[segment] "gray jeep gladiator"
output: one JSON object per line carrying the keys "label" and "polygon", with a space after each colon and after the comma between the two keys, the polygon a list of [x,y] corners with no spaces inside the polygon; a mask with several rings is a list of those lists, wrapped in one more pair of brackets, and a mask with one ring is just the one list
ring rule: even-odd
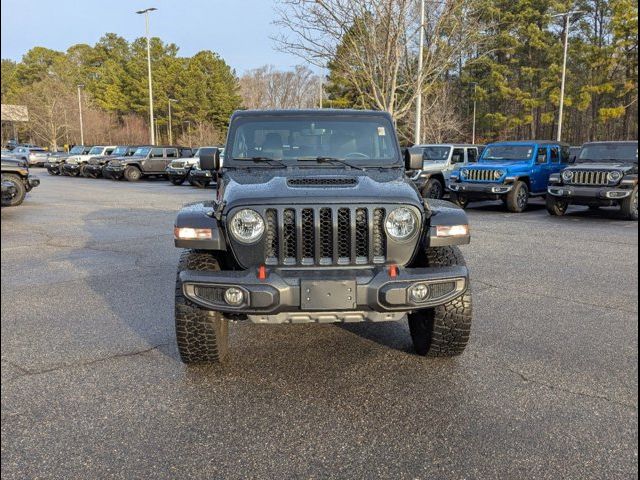
{"label": "gray jeep gladiator", "polygon": [[422,151],[411,150],[401,151],[391,117],[383,112],[339,110],[300,110],[292,111],[237,111],[231,119],[222,169],[219,148],[200,149],[200,168],[214,172],[218,185],[216,199],[186,206],[178,214],[174,228],[175,246],[184,249],[179,262],[175,293],[175,318],[177,343],[182,362],[223,362],[229,354],[229,320],[262,324],[400,321],[407,319],[415,350],[419,355],[450,356],[462,354],[469,339],[472,316],[472,302],[468,271],[458,245],[470,243],[468,220],[463,210],[442,200],[423,199],[413,183],[405,175],[405,169],[419,169],[423,164]]}

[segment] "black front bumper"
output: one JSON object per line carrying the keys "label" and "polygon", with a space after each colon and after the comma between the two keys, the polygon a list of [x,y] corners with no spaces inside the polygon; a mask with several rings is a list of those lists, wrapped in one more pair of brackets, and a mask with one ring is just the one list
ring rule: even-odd
{"label": "black front bumper", "polygon": [[189,172],[189,178],[196,180],[205,181],[214,181],[214,177],[211,171],[205,170],[194,169]]}
{"label": "black front bumper", "polygon": [[567,201],[569,203],[581,205],[598,205],[609,206],[628,197],[632,194],[633,190],[617,187],[600,187],[578,186],[553,185],[548,187],[548,194],[556,198]]}
{"label": "black front bumper", "polygon": [[85,170],[89,173],[95,174],[99,174],[102,172],[103,166],[104,165],[96,164],[86,164],[85,166]]}
{"label": "black front bumper", "polygon": [[458,194],[465,195],[471,199],[498,199],[507,194],[513,189],[514,184],[494,183],[480,183],[458,182],[452,182],[449,186],[449,190]]}
{"label": "black front bumper", "polygon": [[[257,270],[204,273],[193,271],[180,272],[184,295],[195,303],[207,309],[233,314],[260,315],[268,322],[268,318],[288,313],[293,315],[316,312],[375,312],[382,313],[407,312],[445,304],[465,293],[469,284],[469,274],[466,267],[456,267],[399,269],[397,276],[392,277],[388,268],[382,267],[351,270],[329,269],[325,271],[311,270],[289,270],[279,269],[269,270],[265,280],[259,280]],[[408,288],[419,283],[428,285],[431,293],[425,301],[417,303],[410,299]],[[232,306],[225,302],[223,293],[229,286],[243,290],[244,298],[242,305]]]}
{"label": "black front bumper", "polygon": [[167,176],[171,179],[185,179],[187,176],[189,172],[187,169],[183,168],[175,168],[167,167],[166,172]]}
{"label": "black front bumper", "polygon": [[68,173],[74,173],[78,172],[79,173],[81,165],[79,164],[72,164],[67,163],[63,164],[62,170]]}
{"label": "black front bumper", "polygon": [[124,175],[125,166],[119,166],[115,167],[109,165],[104,169],[108,176],[115,179],[122,178]]}

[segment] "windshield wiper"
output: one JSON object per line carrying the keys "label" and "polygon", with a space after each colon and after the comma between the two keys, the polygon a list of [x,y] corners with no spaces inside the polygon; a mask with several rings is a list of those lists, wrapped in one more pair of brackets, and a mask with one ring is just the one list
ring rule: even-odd
{"label": "windshield wiper", "polygon": [[271,166],[277,166],[285,168],[288,168],[288,165],[278,160],[268,157],[258,156],[253,157],[241,157],[232,159],[235,161],[251,161],[255,163],[259,163],[264,162]]}
{"label": "windshield wiper", "polygon": [[359,166],[351,164],[345,160],[333,157],[328,157],[320,156],[313,158],[298,158],[299,161],[315,161],[318,163],[330,163],[339,164],[356,170],[365,171],[365,169]]}

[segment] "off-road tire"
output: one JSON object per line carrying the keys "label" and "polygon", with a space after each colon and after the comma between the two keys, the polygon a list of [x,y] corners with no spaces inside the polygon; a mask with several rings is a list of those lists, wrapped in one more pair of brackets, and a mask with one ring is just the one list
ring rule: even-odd
{"label": "off-road tire", "polygon": [[463,209],[465,209],[468,207],[469,201],[468,197],[465,195],[452,192],[450,195],[450,201],[458,206]]}
{"label": "off-road tire", "polygon": [[80,166],[79,172],[80,176],[84,177],[85,178],[89,178],[89,174],[87,172],[87,166],[83,164],[83,165]]}
{"label": "off-road tire", "polygon": [[511,191],[507,195],[507,199],[506,206],[508,211],[514,213],[521,213],[526,210],[529,202],[529,189],[526,183],[522,181],[517,181]]}
{"label": "off-road tire", "polygon": [[54,170],[50,168],[47,169],[49,175],[54,176],[58,176],[60,175],[60,171],[58,170]]}
{"label": "off-road tire", "polygon": [[178,178],[172,177],[171,176],[170,181],[173,185],[178,186],[182,185],[185,181],[185,178]]}
{"label": "off-road tire", "polygon": [[546,200],[546,208],[548,212],[551,216],[564,216],[566,213],[569,206],[568,201],[560,200],[551,195],[547,195]]}
{"label": "off-road tire", "polygon": [[127,166],[124,171],[124,177],[127,181],[131,182],[135,182],[139,181],[142,177],[142,173],[139,168],[138,168],[134,166]]}
{"label": "off-road tire", "polygon": [[430,178],[422,189],[421,194],[422,198],[435,199],[443,199],[445,191],[445,187],[443,183],[437,178]]}
{"label": "off-road tire", "polygon": [[79,170],[71,170],[66,173],[67,176],[76,177],[80,176],[79,175]]}
{"label": "off-road tire", "polygon": [[635,186],[630,196],[622,200],[621,205],[621,212],[624,218],[628,220],[634,221],[638,221],[638,186]]}
{"label": "off-road tire", "polygon": [[221,363],[227,359],[229,352],[229,338],[228,321],[218,312],[204,310],[186,298],[183,293],[182,283],[179,276],[180,272],[184,270],[193,270],[202,272],[219,271],[220,269],[218,262],[211,254],[192,251],[185,251],[180,258],[176,282],[175,299],[175,317],[177,345],[181,360],[186,364],[199,363]]}
{"label": "off-road tire", "polygon": [[[434,308],[422,310],[409,314],[408,321],[411,336],[416,353],[423,356],[456,356],[462,354],[465,349],[470,337],[472,318],[472,296],[469,288],[463,295],[443,305]],[[426,263],[428,267],[464,266],[465,261],[461,252],[458,247],[425,248]]]}
{"label": "off-road tire", "polygon": [[191,183],[191,185],[197,188],[204,189],[208,187],[211,183],[211,181],[205,180],[193,180]]}
{"label": "off-road tire", "polygon": [[10,207],[17,206],[23,203],[24,199],[26,195],[27,191],[26,187],[21,177],[17,175],[11,174],[2,174],[2,180],[5,181],[10,182],[16,187],[17,191],[16,195],[10,199],[2,200],[2,206],[6,206]]}

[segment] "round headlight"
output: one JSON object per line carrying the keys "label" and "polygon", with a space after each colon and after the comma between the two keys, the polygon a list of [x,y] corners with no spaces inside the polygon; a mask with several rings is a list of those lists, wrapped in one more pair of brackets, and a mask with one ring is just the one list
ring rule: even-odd
{"label": "round headlight", "polygon": [[265,229],[265,223],[261,216],[253,210],[248,209],[244,209],[237,212],[232,218],[230,222],[230,230],[233,236],[239,241],[245,243],[253,243],[260,239]]}
{"label": "round headlight", "polygon": [[495,180],[499,180],[505,173],[505,172],[501,170],[498,170],[494,171],[494,178]]}
{"label": "round headlight", "polygon": [[387,217],[385,224],[386,230],[389,236],[396,240],[404,240],[409,238],[417,231],[418,225],[418,219],[415,213],[410,209],[403,206],[392,211]]}
{"label": "round headlight", "polygon": [[464,168],[460,170],[460,172],[465,178],[468,175],[469,171],[468,169]]}
{"label": "round headlight", "polygon": [[614,183],[619,183],[623,176],[622,172],[618,171],[613,171],[609,172],[608,177],[609,182]]}
{"label": "round headlight", "polygon": [[573,178],[573,172],[569,170],[565,170],[562,174],[562,177],[565,182],[571,182]]}

